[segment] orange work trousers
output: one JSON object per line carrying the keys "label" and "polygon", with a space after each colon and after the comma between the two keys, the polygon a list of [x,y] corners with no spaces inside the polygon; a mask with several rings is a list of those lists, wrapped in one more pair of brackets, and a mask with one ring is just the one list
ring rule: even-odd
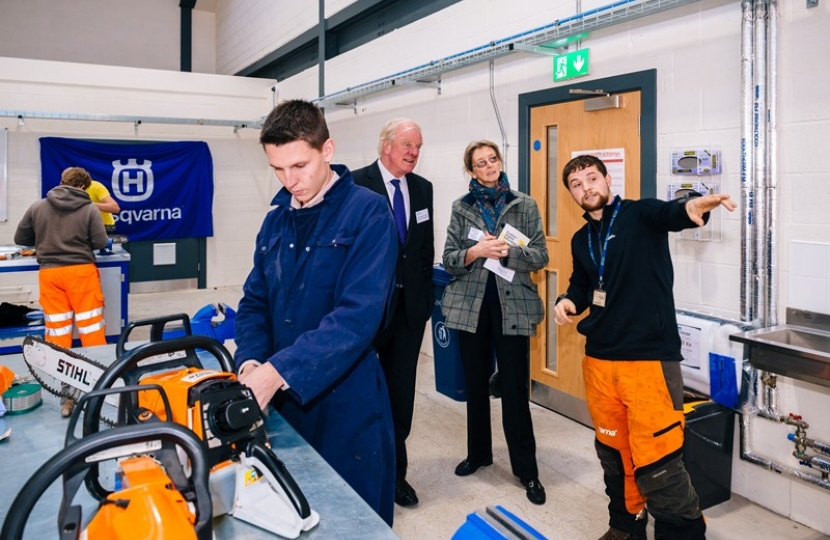
{"label": "orange work trousers", "polygon": [[668,381],[663,369],[663,362],[656,360],[639,360],[635,361],[603,360],[587,356],[583,359],[583,374],[585,383],[587,404],[594,424],[597,441],[618,451],[622,460],[624,472],[624,494],[626,510],[631,514],[637,514],[644,509],[646,501],[635,483],[635,471],[658,461],[682,448],[685,417],[682,408],[682,381]]}
{"label": "orange work trousers", "polygon": [[106,345],[104,314],[104,297],[101,286],[98,268],[93,263],[41,269],[39,272],[40,304],[43,309],[46,329],[45,340],[65,348],[71,348],[73,333],[73,320],[77,328],[79,337],[83,346]]}

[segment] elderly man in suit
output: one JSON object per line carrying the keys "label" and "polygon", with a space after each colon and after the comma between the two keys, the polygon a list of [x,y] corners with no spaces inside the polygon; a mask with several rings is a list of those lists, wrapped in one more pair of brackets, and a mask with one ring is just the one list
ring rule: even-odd
{"label": "elderly man in suit", "polygon": [[399,245],[396,272],[396,286],[390,302],[385,324],[374,340],[386,378],[394,423],[396,454],[396,473],[395,502],[402,506],[412,506],[418,503],[416,492],[406,480],[408,460],[405,442],[411,430],[413,416],[417,363],[426,324],[430,316],[434,299],[432,272],[434,260],[433,201],[432,183],[413,172],[417,164],[422,144],[421,130],[417,123],[408,118],[397,118],[386,123],[380,133],[378,148],[379,159],[370,165],[352,172],[355,182],[387,197],[398,229]]}

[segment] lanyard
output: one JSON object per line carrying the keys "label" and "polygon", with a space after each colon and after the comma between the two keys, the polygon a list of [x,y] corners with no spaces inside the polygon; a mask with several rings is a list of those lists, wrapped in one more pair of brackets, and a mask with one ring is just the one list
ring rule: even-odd
{"label": "lanyard", "polygon": [[599,264],[598,265],[594,253],[592,242],[592,233],[593,227],[589,227],[588,242],[589,253],[592,260],[597,267],[599,276],[598,289],[603,291],[603,277],[607,252],[607,246],[611,235],[611,231],[614,221],[617,216],[620,206],[620,200],[618,199],[615,205],[615,207],[607,229],[604,241],[600,238],[600,232],[597,232],[597,243],[602,245]]}

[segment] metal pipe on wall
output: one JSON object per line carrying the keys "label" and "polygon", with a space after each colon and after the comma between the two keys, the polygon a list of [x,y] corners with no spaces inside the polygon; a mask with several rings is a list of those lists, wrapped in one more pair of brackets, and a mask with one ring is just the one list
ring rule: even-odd
{"label": "metal pipe on wall", "polygon": [[765,229],[767,222],[766,200],[767,168],[766,138],[767,130],[767,89],[766,78],[767,64],[766,59],[767,49],[766,28],[768,19],[765,0],[755,0],[754,7],[753,85],[754,89],[753,114],[754,177],[755,205],[754,235],[753,294],[753,311],[763,327],[765,322],[766,305],[765,300],[766,294],[767,250]]}
{"label": "metal pipe on wall", "polygon": [[752,141],[752,92],[753,36],[752,32],[754,16],[752,0],[742,0],[741,6],[742,12],[741,77],[741,100],[742,106],[741,151],[741,267],[740,303],[741,321],[753,323],[756,316],[752,308],[752,276],[754,227],[753,202],[754,194],[753,185],[754,171],[753,164],[754,148]]}
{"label": "metal pipe on wall", "polygon": [[495,94],[494,85],[495,87],[494,72],[494,61],[492,58],[489,62],[489,66],[490,82],[489,87],[490,95],[500,132],[502,140],[503,167],[506,167],[508,157],[507,154],[508,146],[506,132],[503,124]]}
{"label": "metal pipe on wall", "polygon": [[777,0],[769,0],[768,19],[769,38],[768,43],[768,108],[769,112],[767,146],[768,162],[767,203],[767,225],[766,229],[768,238],[767,247],[767,313],[765,319],[768,326],[774,326],[778,324],[778,295],[779,291],[777,265],[778,217],[778,179],[777,174],[778,170],[777,149],[778,145],[777,132],[777,109],[778,57],[777,53],[778,43],[778,19]]}
{"label": "metal pipe on wall", "polygon": [[[830,480],[808,472],[785,465],[773,460],[762,457],[754,453],[750,443],[751,437],[751,420],[757,416],[761,416],[777,422],[784,422],[785,418],[772,409],[759,407],[759,401],[771,398],[767,393],[768,389],[761,379],[761,375],[756,369],[751,370],[749,383],[750,393],[745,404],[741,407],[740,432],[740,455],[741,459],[765,469],[789,476],[817,486],[830,491]],[[777,402],[776,398],[772,397],[772,401]],[[816,467],[821,465],[815,462]]]}

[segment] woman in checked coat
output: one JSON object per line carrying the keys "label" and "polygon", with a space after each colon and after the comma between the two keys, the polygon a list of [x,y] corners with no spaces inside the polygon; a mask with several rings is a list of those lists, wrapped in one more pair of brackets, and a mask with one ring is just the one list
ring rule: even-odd
{"label": "woman in checked coat", "polygon": [[[535,201],[525,194],[511,189],[506,175],[502,170],[502,157],[497,145],[490,141],[482,140],[470,143],[464,153],[464,167],[471,177],[469,192],[454,202],[443,257],[444,269],[454,277],[445,290],[441,307],[446,326],[458,331],[460,351],[467,391],[467,456],[455,469],[455,475],[466,476],[493,462],[489,402],[489,379],[492,350],[496,353],[502,402],[503,425],[513,474],[519,478],[531,503],[543,504],[546,498],[544,489],[538,478],[535,441],[528,401],[529,361],[529,339],[544,316],[544,307],[529,273],[546,267],[548,258],[541,218]],[[498,239],[508,224],[529,239],[525,242],[509,242]],[[499,271],[500,276],[484,266],[487,261]]]}

